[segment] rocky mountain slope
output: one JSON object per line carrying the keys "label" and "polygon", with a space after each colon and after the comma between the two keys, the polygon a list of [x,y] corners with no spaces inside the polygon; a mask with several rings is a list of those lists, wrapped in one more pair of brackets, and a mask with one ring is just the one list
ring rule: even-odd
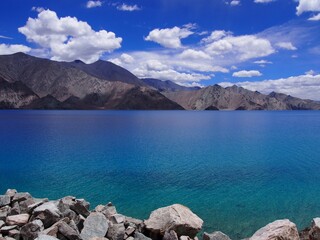
{"label": "rocky mountain slope", "polygon": [[141,79],[144,83],[153,88],[161,92],[168,92],[187,91],[193,91],[201,89],[200,87],[187,87],[179,85],[173,82],[168,80],[164,81],[158,79],[148,78],[144,78],[146,79]]}
{"label": "rocky mountain slope", "polygon": [[224,88],[218,85],[214,85],[195,91],[165,92],[164,95],[176,102],[186,109],[191,110],[320,110],[320,103],[315,101],[298,99],[290,96],[289,95],[273,93],[266,95],[239,87],[235,86]]}

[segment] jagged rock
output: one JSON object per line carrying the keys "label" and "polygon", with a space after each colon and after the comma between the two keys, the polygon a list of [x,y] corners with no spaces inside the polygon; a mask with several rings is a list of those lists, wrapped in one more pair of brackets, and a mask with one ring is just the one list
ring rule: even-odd
{"label": "jagged rock", "polygon": [[203,235],[203,240],[231,240],[228,236],[223,233],[219,231],[215,231],[217,232],[214,232],[210,234],[205,232]]}
{"label": "jagged rock", "polygon": [[5,222],[1,220],[0,221],[0,230],[5,224]]}
{"label": "jagged rock", "polygon": [[105,209],[105,206],[103,205],[99,205],[95,207],[95,211],[98,212],[102,213]]}
{"label": "jagged rock", "polygon": [[177,240],[179,239],[175,231],[171,230],[170,231],[166,231],[164,235],[163,240]]}
{"label": "jagged rock", "polygon": [[309,239],[312,240],[319,240],[320,238],[320,218],[314,218],[312,222],[312,224],[311,228],[309,232]]}
{"label": "jagged rock", "polygon": [[10,215],[17,215],[21,213],[20,207],[18,203],[19,202],[16,202],[12,204],[12,208],[11,208],[9,213],[7,214]]}
{"label": "jagged rock", "polygon": [[84,223],[85,219],[82,215],[78,215],[76,219],[74,220],[77,227],[80,232],[81,232],[84,226]]}
{"label": "jagged rock", "polygon": [[125,217],[125,223],[124,221],[125,227],[129,227],[129,226],[133,227],[139,231],[139,232],[143,232],[145,227],[145,225],[143,221],[139,219],[137,219],[130,217]]}
{"label": "jagged rock", "polygon": [[58,226],[58,231],[61,235],[70,240],[79,240],[81,239],[78,231],[77,231],[70,226],[65,222],[61,222]]}
{"label": "jagged rock", "polygon": [[6,195],[0,195],[0,207],[2,207],[6,206],[10,204],[11,200],[10,196]]}
{"label": "jagged rock", "polygon": [[21,236],[23,240],[33,240],[37,238],[40,232],[44,230],[44,228],[43,224],[41,220],[35,220],[33,221],[28,223],[21,228],[20,233]]}
{"label": "jagged rock", "polygon": [[147,237],[143,234],[138,232],[135,232],[134,237],[135,240],[151,240],[151,238]]}
{"label": "jagged rock", "polygon": [[125,238],[127,238],[132,235],[135,231],[135,228],[130,226],[126,228],[128,229],[125,230]]}
{"label": "jagged rock", "polygon": [[27,224],[30,217],[30,215],[28,214],[18,214],[20,215],[16,215],[8,216],[6,219],[6,224],[11,225],[9,226],[14,225],[23,226],[24,224],[25,226],[26,222]]}
{"label": "jagged rock", "polygon": [[34,203],[35,205],[35,202],[33,198],[29,198],[27,199],[19,202],[19,204],[21,213],[29,213],[29,206],[33,205]]}
{"label": "jagged rock", "polygon": [[35,239],[38,240],[59,240],[57,238],[52,236],[46,235],[40,235]]}
{"label": "jagged rock", "polygon": [[105,207],[104,212],[103,210],[103,214],[109,219],[112,216],[116,214],[117,214],[116,207],[114,206],[113,205],[110,201]]}
{"label": "jagged rock", "polygon": [[135,238],[131,236],[126,239],[127,240],[134,240]]}
{"label": "jagged rock", "polygon": [[73,211],[70,209],[66,209],[63,213],[62,211],[62,215],[63,217],[67,217],[72,220],[73,220],[77,219],[78,215]]}
{"label": "jagged rock", "polygon": [[0,208],[0,220],[5,221],[7,216],[8,216],[9,212],[10,212],[11,208],[10,206],[7,206]]}
{"label": "jagged rock", "polygon": [[61,213],[54,202],[47,202],[34,209],[33,213],[33,217],[36,219],[40,219],[43,223],[46,229],[47,228],[49,227],[60,220],[62,215]]}
{"label": "jagged rock", "polygon": [[8,231],[7,235],[12,238],[18,240],[20,239],[20,231],[16,229],[15,229]]}
{"label": "jagged rock", "polygon": [[182,236],[181,235],[180,240],[193,240],[188,236]]}
{"label": "jagged rock", "polygon": [[0,233],[7,234],[10,230],[17,229],[18,226],[16,225],[12,226],[4,226],[0,229]]}
{"label": "jagged rock", "polygon": [[108,238],[102,237],[94,237],[89,240],[110,240]]}
{"label": "jagged rock", "polygon": [[84,222],[84,226],[82,230],[80,235],[83,240],[88,240],[93,237],[104,237],[106,234],[108,230],[108,223],[106,217],[101,213],[93,212],[88,216]]}
{"label": "jagged rock", "polygon": [[90,204],[83,199],[76,199],[74,204],[70,206],[70,209],[74,211],[78,214],[80,214],[86,217],[88,217],[90,213],[89,208],[90,208]]}
{"label": "jagged rock", "polygon": [[174,230],[178,236],[184,235],[189,237],[194,238],[201,229],[202,228],[203,220],[196,215],[188,208],[179,204],[175,204],[167,207],[160,208],[152,212],[148,220],[145,221],[146,229],[150,232],[152,236],[155,235],[161,235],[163,236],[166,231]]}
{"label": "jagged rock", "polygon": [[76,198],[72,196],[68,196],[61,198],[58,203],[58,208],[60,211],[60,212],[64,213],[65,211],[70,210],[70,207],[75,204],[75,202]]}
{"label": "jagged rock", "polygon": [[123,223],[118,224],[110,223],[108,231],[107,236],[110,240],[123,240],[125,235],[125,228]]}
{"label": "jagged rock", "polygon": [[117,224],[124,223],[125,219],[125,217],[123,215],[119,214],[115,214],[110,217],[111,222]]}
{"label": "jagged rock", "polygon": [[17,192],[17,190],[15,189],[8,189],[5,194],[6,195],[10,197],[11,198],[15,197],[14,196]]}
{"label": "jagged rock", "polygon": [[15,202],[19,202],[24,201],[28,199],[32,199],[32,196],[27,192],[23,193],[16,193],[13,197],[12,201]]}
{"label": "jagged rock", "polygon": [[291,222],[287,219],[283,220],[278,220],[273,222],[258,230],[249,240],[272,240],[276,239],[287,240],[299,240],[299,236],[297,228],[295,224]]}
{"label": "jagged rock", "polygon": [[27,208],[28,212],[32,212],[34,209],[43,204],[44,204],[44,203],[49,201],[48,198],[44,198],[46,199],[37,199],[37,201],[34,201],[36,202],[32,204],[27,206]]}

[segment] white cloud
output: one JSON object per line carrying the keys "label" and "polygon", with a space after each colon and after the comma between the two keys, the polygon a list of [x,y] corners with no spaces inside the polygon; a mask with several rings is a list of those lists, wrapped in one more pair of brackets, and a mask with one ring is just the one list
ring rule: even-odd
{"label": "white cloud", "polygon": [[308,20],[313,21],[320,21],[320,13],[318,14],[313,16],[308,19]]}
{"label": "white cloud", "polygon": [[36,43],[50,52],[51,59],[61,61],[71,61],[77,59],[79,59],[85,62],[90,63],[98,60],[104,53],[109,52],[121,47],[122,39],[118,37],[112,32],[107,32],[106,30],[94,31],[87,22],[80,21],[74,17],[65,17],[59,18],[55,12],[50,10],[46,10],[39,13],[37,19],[29,18],[25,26],[18,28],[19,32],[25,35],[28,41]]}
{"label": "white cloud", "polygon": [[287,50],[291,50],[293,51],[298,49],[290,42],[278,42],[280,43],[276,43],[276,46],[283,49]]}
{"label": "white cloud", "polygon": [[93,0],[91,0],[87,2],[86,7],[89,8],[101,7],[103,3],[103,2],[99,0],[95,0],[95,1]]}
{"label": "white cloud", "polygon": [[124,3],[122,5],[118,5],[117,8],[118,10],[123,11],[128,11],[132,12],[133,11],[138,11],[142,9],[137,5],[136,4],[134,5],[128,5]]}
{"label": "white cloud", "polygon": [[276,1],[277,0],[254,0],[254,3],[268,3]]}
{"label": "white cloud", "polygon": [[301,15],[304,12],[319,12],[320,10],[320,0],[299,0],[299,4],[296,9],[297,9],[297,15]]}
{"label": "white cloud", "polygon": [[184,50],[179,56],[180,58],[185,59],[199,60],[200,59],[207,59],[209,60],[213,58],[204,52],[200,50],[188,49],[186,50]]}
{"label": "white cloud", "polygon": [[0,38],[5,39],[13,39],[13,38],[1,35],[0,34]]}
{"label": "white cloud", "polygon": [[310,70],[304,73],[307,75],[313,75],[311,76],[316,75],[316,72],[314,70]]}
{"label": "white cloud", "polygon": [[232,76],[235,77],[244,78],[244,77],[248,78],[249,76],[249,78],[253,77],[262,76],[262,75],[259,71],[255,70],[249,70],[251,71],[243,70],[242,71],[234,72]]}
{"label": "white cloud", "polygon": [[240,5],[241,1],[240,3],[240,0],[232,0],[230,3],[231,6],[236,6]]}
{"label": "white cloud", "polygon": [[268,64],[272,64],[272,62],[271,61],[263,60],[259,60],[254,62],[256,64],[265,64],[263,65]]}
{"label": "white cloud", "polygon": [[37,7],[33,6],[31,10],[39,13],[45,10],[43,7]]}
{"label": "white cloud", "polygon": [[0,55],[6,55],[15,53],[19,52],[23,52],[25,53],[30,52],[31,48],[28,47],[23,45],[16,45],[4,44],[0,44]]}
{"label": "white cloud", "polygon": [[182,47],[181,40],[193,34],[193,32],[187,27],[180,28],[178,27],[172,27],[174,28],[158,29],[153,29],[145,39],[147,41],[153,41],[167,48],[178,48]]}
{"label": "white cloud", "polygon": [[268,80],[252,82],[247,81],[243,82],[232,83],[228,82],[218,83],[224,87],[231,86],[235,84],[237,85],[253,91],[258,91],[265,94],[268,94],[274,91],[275,92],[287,94],[292,96],[297,97],[304,99],[320,100],[319,91],[320,93],[320,75],[303,75],[299,76],[293,76],[288,78],[284,78],[273,80]]}

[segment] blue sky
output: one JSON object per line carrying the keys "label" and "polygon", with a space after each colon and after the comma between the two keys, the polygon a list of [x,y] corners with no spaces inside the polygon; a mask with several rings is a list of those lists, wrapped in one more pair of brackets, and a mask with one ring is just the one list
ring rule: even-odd
{"label": "blue sky", "polygon": [[320,0],[127,0],[121,1],[113,0],[95,1],[81,0],[12,0],[0,2],[0,54],[9,54],[20,51],[36,56],[62,61],[72,61],[78,58],[90,64],[98,59],[109,60],[130,70],[139,77],[152,77],[164,80],[172,80],[179,84],[205,86],[218,83],[227,86],[234,84],[266,93],[273,91],[282,92],[296,96],[320,100]]}

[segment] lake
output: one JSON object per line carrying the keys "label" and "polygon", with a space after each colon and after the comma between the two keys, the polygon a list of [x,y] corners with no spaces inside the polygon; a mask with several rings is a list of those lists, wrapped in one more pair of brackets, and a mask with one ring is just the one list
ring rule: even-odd
{"label": "lake", "polygon": [[312,111],[279,111],[275,112],[259,111],[203,111],[199,112],[187,111],[0,111],[0,193],[5,192],[7,188],[15,188],[19,191],[27,191],[36,197],[47,197],[54,199],[69,195],[87,199],[91,204],[92,208],[101,203],[113,202],[120,213],[142,219],[147,218],[152,210],[175,203],[184,204],[205,221],[204,230],[210,232],[219,229],[235,239],[248,237],[261,227],[275,220],[287,218],[296,223],[300,229],[309,226],[313,217],[320,217],[320,112]]}

